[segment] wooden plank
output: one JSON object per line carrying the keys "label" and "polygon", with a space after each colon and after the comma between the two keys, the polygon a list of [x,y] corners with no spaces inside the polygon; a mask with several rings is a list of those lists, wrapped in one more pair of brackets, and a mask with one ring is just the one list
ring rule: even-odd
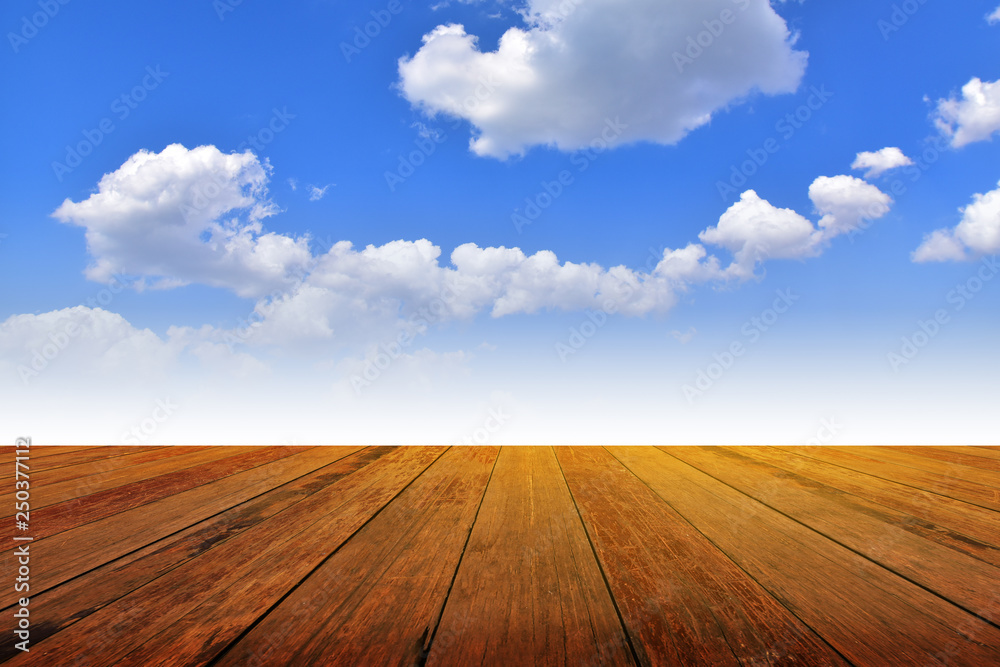
{"label": "wooden plank", "polygon": [[[993,623],[1000,622],[1000,569],[964,553],[969,541],[938,526],[925,526],[911,520],[911,516],[745,456],[730,448],[676,447],[669,450],[671,455],[773,509],[800,522],[836,542],[882,565],[888,569]],[[980,551],[998,553],[987,545],[979,544]]]}
{"label": "wooden plank", "polygon": [[[41,471],[32,470],[31,480],[34,486],[45,488],[71,480],[81,480],[92,475],[118,470],[124,470],[136,465],[152,461],[171,458],[192,451],[218,449],[223,448],[193,447],[160,447],[133,453],[91,460]],[[246,451],[247,447],[241,450]]]}
{"label": "wooden plank", "polygon": [[[65,466],[89,462],[101,459],[127,455],[159,448],[156,447],[132,446],[95,447],[82,448],[77,450],[40,457],[37,462],[29,461],[30,471],[33,474]],[[14,476],[14,468],[11,464],[0,478],[7,478]],[[32,447],[31,451],[33,452],[40,447]]]}
{"label": "wooden plank", "polygon": [[[920,522],[929,531],[937,525],[956,535],[953,546],[994,565],[1000,565],[1000,557],[995,549],[1000,549],[1000,532],[996,529],[1000,518],[996,512],[963,502],[796,454],[767,447],[738,447],[739,453],[809,479],[909,514],[918,521],[907,519],[908,524]],[[987,545],[993,548],[983,549],[980,545]]]}
{"label": "wooden plank", "polygon": [[[33,444],[28,447],[32,458],[38,459],[56,454],[60,454],[87,449],[87,447],[79,445],[75,446],[61,446],[51,445]],[[4,445],[0,450],[6,460],[14,456],[14,452],[19,449],[12,445]]]}
{"label": "wooden plank", "polygon": [[430,650],[427,665],[493,664],[498,665],[532,664],[536,655],[543,664],[633,664],[633,658],[622,626],[551,448],[511,447],[501,451]]}
{"label": "wooden plank", "polygon": [[[189,469],[179,470],[150,479],[135,482],[50,506],[31,513],[31,533],[37,540],[52,536],[64,531],[195,488],[202,485],[288,456],[304,450],[296,447],[262,447],[240,454],[230,456]],[[16,533],[13,523],[0,524],[0,549],[7,550],[14,548],[11,540]]]}
{"label": "wooden plank", "polygon": [[[31,636],[33,642],[39,642],[168,572],[284,510],[373,460],[371,453],[354,456],[346,465],[336,466],[332,462],[362,449],[357,447],[322,448],[330,460],[328,464],[178,532],[41,593],[32,593]],[[0,662],[18,653],[11,642],[0,643]],[[13,632],[13,608],[0,612],[10,636]]]}
{"label": "wooden plank", "polygon": [[[214,665],[283,664],[416,665],[423,654],[424,642],[437,622],[494,463],[498,448],[451,448],[307,578],[222,656]],[[259,600],[254,588],[239,592],[230,587],[224,595],[210,599],[116,664],[121,665],[186,665],[206,663],[268,609],[269,599]],[[245,597],[256,598],[255,604],[246,604]]]}
{"label": "wooden plank", "polygon": [[1000,511],[1000,494],[997,489],[967,481],[954,476],[939,474],[874,459],[852,451],[841,450],[826,446],[802,446],[798,447],[776,447],[783,451],[793,452],[805,456],[891,481],[896,482],[996,511]]}
{"label": "wooden plank", "polygon": [[[36,512],[42,508],[127,484],[254,450],[250,447],[169,447],[128,456],[110,458],[57,469],[50,472],[61,474],[62,479],[45,478],[43,473],[32,477],[32,510]],[[0,495],[0,517],[13,516],[14,491]],[[77,474],[67,475],[66,471],[75,471]]]}
{"label": "wooden plank", "polygon": [[[947,477],[953,477],[994,489],[1000,488],[1000,473],[980,467],[973,467],[966,464],[932,459],[925,456],[915,456],[904,447],[866,447],[850,447],[849,451],[875,460],[924,471]],[[840,451],[846,448],[837,447]]]}
{"label": "wooden plank", "polygon": [[1000,473],[1000,457],[992,458],[985,456],[971,454],[961,451],[925,446],[895,446],[890,449],[894,452],[901,452],[911,456],[916,456],[950,464],[964,466],[979,470]]}
{"label": "wooden plank", "polygon": [[798,665],[845,665],[849,664],[784,607],[604,449],[588,447],[558,448],[558,458],[642,664],[657,665],[739,665],[743,664]]}
{"label": "wooden plank", "polygon": [[997,664],[1000,660],[1000,632],[997,628],[752,499],[662,451],[627,447],[613,449],[613,454],[738,565],[849,661],[860,665],[883,665],[890,655],[896,664],[945,665],[960,657],[959,665]]}
{"label": "wooden plank", "polygon": [[935,446],[933,449],[945,451],[952,451],[993,460],[1000,460],[1000,450],[993,449],[988,447],[980,446]]}
{"label": "wooden plank", "polygon": [[[98,664],[114,664],[167,628],[202,603],[217,597],[230,599],[235,605],[272,606],[442,454],[442,448],[395,448],[373,462],[331,484],[302,501],[108,605],[35,646],[30,653],[14,657],[8,665],[45,664],[74,664],[80,660]],[[225,632],[226,617],[214,620],[219,632]]]}
{"label": "wooden plank", "polygon": [[[31,592],[37,594],[171,534],[268,491],[340,458],[348,448],[333,448],[317,447],[219,480],[173,496],[32,543],[31,552],[38,561],[47,565],[32,572]],[[14,567],[13,551],[0,552],[0,559],[5,567]],[[13,605],[16,597],[12,592],[2,591],[3,606]]]}

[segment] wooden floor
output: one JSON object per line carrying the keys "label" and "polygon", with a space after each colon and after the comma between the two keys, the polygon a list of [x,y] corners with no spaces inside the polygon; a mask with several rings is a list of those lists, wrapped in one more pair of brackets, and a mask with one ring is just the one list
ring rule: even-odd
{"label": "wooden floor", "polygon": [[1000,665],[1000,448],[361,448],[35,447],[31,449],[30,653],[14,648],[15,557],[14,485],[13,450],[7,447],[0,475],[4,578],[2,661],[10,665],[521,665]]}

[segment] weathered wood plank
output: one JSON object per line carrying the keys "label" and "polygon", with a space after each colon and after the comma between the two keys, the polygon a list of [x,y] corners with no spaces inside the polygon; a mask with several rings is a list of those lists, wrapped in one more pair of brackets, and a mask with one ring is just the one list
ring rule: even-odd
{"label": "weathered wood plank", "polygon": [[995,627],[754,500],[664,452],[627,447],[614,449],[612,453],[728,556],[847,659],[860,665],[883,665],[889,657],[898,664],[942,665],[947,664],[993,664],[1000,661],[1000,633]]}
{"label": "weathered wood plank", "polygon": [[[38,562],[46,562],[45,567],[32,571],[32,594],[37,594],[171,534],[268,491],[340,458],[346,448],[313,448],[265,465],[245,471],[138,508],[126,511],[32,543],[31,549]],[[0,552],[0,559],[5,567],[12,567],[12,551]],[[13,605],[15,596],[10,591],[2,591],[3,606]]]}
{"label": "weathered wood plank", "polygon": [[[358,447],[323,448],[331,461],[321,467],[172,535],[168,536],[47,591],[32,594],[31,637],[33,642],[39,642],[177,567],[275,515],[373,460],[373,456],[367,453],[352,458],[347,465],[335,466],[330,464],[357,451]],[[10,642],[0,643],[0,663],[18,652]],[[9,635],[13,632],[13,610],[9,608],[0,612]]]}
{"label": "weathered wood plank", "polygon": [[[46,507],[31,513],[32,536],[37,540],[168,497],[234,474],[281,459],[304,450],[296,447],[264,447],[205,463],[194,468],[170,472],[154,478],[135,482]],[[0,524],[0,550],[13,549],[12,537],[17,533],[12,523]]]}
{"label": "weathered wood plank", "polygon": [[959,450],[924,446],[895,446],[881,449],[889,449],[897,453],[904,453],[909,457],[920,457],[948,464],[970,467],[976,470],[1000,473],[1000,457],[994,458],[987,456],[972,454]]}
{"label": "weathered wood plank", "polygon": [[551,448],[514,447],[502,448],[430,651],[427,665],[504,664],[633,664],[627,638]]}
{"label": "weathered wood plank", "polygon": [[838,447],[834,448],[842,451],[846,449],[852,453],[864,456],[874,460],[923,471],[947,477],[954,477],[964,481],[970,482],[995,489],[1000,488],[1000,473],[981,467],[975,467],[953,461],[943,461],[910,452],[901,447],[873,447],[865,446],[848,448]]}
{"label": "weathered wood plank", "polygon": [[891,481],[896,482],[996,511],[1000,511],[1000,494],[996,488],[974,483],[952,475],[944,475],[878,460],[862,455],[860,451],[840,450],[824,446],[805,446],[803,447],[776,447],[780,450],[792,452],[805,456]]}
{"label": "weathered wood plank", "polygon": [[[37,456],[33,453],[43,448],[34,445],[30,450],[32,454],[28,463],[31,475],[56,468],[90,462],[102,459],[128,455],[160,448],[159,447],[143,446],[113,446],[87,447],[45,456]],[[9,463],[4,468],[0,479],[14,476],[13,455],[8,458]]]}
{"label": "weathered wood plank", "polygon": [[[436,459],[442,452],[441,448],[396,448],[351,474],[341,478],[302,501],[108,605],[37,645],[29,654],[16,655],[7,665],[31,665],[70,664],[85,660],[95,664],[115,664],[204,602],[215,598],[231,601],[233,605],[272,606]],[[226,615],[216,620],[218,632],[225,632]]]}
{"label": "weathered wood plank", "polygon": [[[674,447],[668,452],[678,459],[833,540],[991,622],[1000,623],[1000,568],[967,555],[964,549],[971,541],[937,526],[926,526],[912,521],[911,516],[740,454],[735,448]],[[987,545],[977,544],[980,551],[998,553]]]}
{"label": "weathered wood plank", "polygon": [[935,446],[930,449],[946,451],[952,451],[993,460],[1000,460],[1000,450],[982,446]]}
{"label": "weathered wood plank", "polygon": [[847,665],[841,657],[612,456],[600,447],[556,448],[558,458],[642,664],[655,665]]}
{"label": "weathered wood plank", "polygon": [[[968,537],[971,541],[958,537],[958,543],[965,543],[964,552],[995,565],[1000,565],[1000,558],[995,550],[1000,548],[1000,532],[997,528],[1000,517],[996,512],[964,502],[796,454],[792,449],[783,451],[768,447],[738,447],[741,454],[857,496],[909,514],[929,530],[934,530],[935,524],[953,533]],[[980,544],[989,545],[992,549],[982,550]]]}
{"label": "weathered wood plank", "polygon": [[[160,447],[131,453],[95,459],[60,467],[38,471],[32,471],[32,482],[43,489],[70,480],[79,480],[97,474],[118,470],[124,470],[136,465],[152,461],[171,458],[192,451],[223,448],[191,447]],[[242,448],[238,451],[247,451],[249,448]]]}
{"label": "weathered wood plank", "polygon": [[[249,447],[175,447],[165,448],[133,455],[109,458],[56,469],[51,473],[58,473],[58,477],[47,477],[44,472],[32,477],[32,510],[37,511],[42,508],[134,482],[146,479],[254,450]],[[12,516],[14,492],[0,494],[0,513],[7,512],[1,516]]]}
{"label": "weathered wood plank", "polygon": [[[436,625],[495,460],[498,448],[462,448],[450,449],[316,570],[295,590],[224,654],[214,666],[269,664],[412,665],[421,660],[425,639]],[[235,607],[227,598],[210,599],[118,664],[144,665],[155,659],[163,666],[195,664],[212,659],[216,651],[268,609],[263,604]],[[224,631],[218,631],[219,619],[225,617]]]}

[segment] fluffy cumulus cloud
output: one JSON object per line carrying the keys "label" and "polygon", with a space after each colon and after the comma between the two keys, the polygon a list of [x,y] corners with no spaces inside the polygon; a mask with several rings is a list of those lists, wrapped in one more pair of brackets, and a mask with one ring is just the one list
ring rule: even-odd
{"label": "fluffy cumulus cloud", "polygon": [[740,200],[734,204],[721,216],[717,226],[709,227],[698,236],[704,242],[724,247],[733,253],[734,261],[730,269],[737,277],[746,278],[751,276],[756,265],[767,259],[803,258],[818,255],[822,235],[809,220],[792,210],[778,208],[759,197],[755,191],[749,190],[742,194]]}
{"label": "fluffy cumulus cloud", "polygon": [[476,154],[500,157],[518,154],[535,145],[555,146],[562,150],[582,149],[596,140],[672,144],[709,121],[713,113],[756,91],[766,94],[791,93],[799,86],[808,54],[794,49],[794,36],[767,0],[529,0],[522,13],[526,26],[507,29],[494,51],[483,51],[476,36],[468,34],[462,25],[440,25],[425,35],[417,53],[399,60],[399,87],[407,101],[431,115],[441,113],[467,120],[475,127],[470,146]]}
{"label": "fluffy cumulus cloud", "polygon": [[1000,24],[1000,6],[999,6],[994,10],[987,16],[987,20],[990,25]]}
{"label": "fluffy cumulus cloud", "polygon": [[934,117],[935,124],[944,136],[948,137],[952,146],[957,148],[976,142],[990,139],[995,132],[1000,131],[1000,81],[986,82],[974,77],[961,88],[961,96],[939,100]]}
{"label": "fluffy cumulus cloud", "polygon": [[843,234],[848,234],[876,219],[883,217],[889,210],[893,200],[873,185],[851,176],[839,175],[832,177],[819,177],[809,187],[809,196],[821,217],[818,224],[822,231],[825,240]]}
{"label": "fluffy cumulus cloud", "polygon": [[93,264],[87,269],[88,278],[107,283],[116,274],[146,276],[153,287],[169,287],[194,282],[229,288],[244,296],[259,296],[288,282],[291,276],[306,269],[311,257],[306,239],[263,232],[262,221],[277,211],[267,198],[268,167],[250,152],[226,155],[213,146],[201,146],[190,150],[176,143],[157,153],[141,151],[129,158],[119,169],[102,177],[95,192],[81,202],[66,201],[52,214],[60,221],[84,227]]}
{"label": "fluffy cumulus cloud", "polygon": [[178,346],[162,339],[148,329],[136,329],[120,315],[98,308],[78,306],[40,314],[24,314],[11,316],[0,325],[0,363],[19,376],[24,384],[29,384],[52,368],[72,369],[103,374],[131,373],[154,374],[168,367],[177,358]]}
{"label": "fluffy cumulus cloud", "polygon": [[[101,180],[97,193],[81,203],[65,202],[55,215],[85,228],[94,263],[87,273],[97,281],[107,277],[103,267],[115,266],[164,288],[193,281],[223,287],[257,300],[250,321],[232,330],[172,328],[163,343],[203,361],[222,364],[238,376],[266,371],[251,359],[232,355],[236,346],[257,347],[318,344],[359,348],[403,334],[411,337],[435,326],[484,314],[499,317],[550,310],[575,311],[597,308],[630,316],[668,313],[681,293],[700,283],[749,280],[763,262],[774,259],[799,259],[819,255],[827,241],[887,212],[891,199],[872,185],[850,176],[819,177],[808,191],[820,219],[816,224],[793,210],[774,206],[750,190],[699,236],[701,242],[666,251],[643,269],[562,261],[549,249],[527,254],[517,247],[479,247],[471,242],[457,247],[447,256],[429,240],[398,240],[356,249],[350,241],[335,242],[323,253],[312,255],[307,239],[262,232],[258,222],[275,211],[267,196],[267,169],[251,154],[224,155],[212,146],[189,149],[174,145],[159,154],[141,152]],[[728,251],[733,258],[727,267],[706,245]],[[209,182],[214,194],[203,192]]]}
{"label": "fluffy cumulus cloud", "polygon": [[954,228],[937,230],[928,235],[912,255],[912,259],[917,262],[940,261],[959,261],[971,259],[981,255],[1000,252],[1000,183],[997,188],[984,194],[974,194],[972,203],[960,210],[962,217],[958,225]]}
{"label": "fluffy cumulus cloud", "polygon": [[897,147],[887,147],[874,152],[859,152],[850,168],[857,170],[866,169],[864,176],[867,179],[875,178],[890,170],[905,166],[912,165],[913,161],[909,158]]}

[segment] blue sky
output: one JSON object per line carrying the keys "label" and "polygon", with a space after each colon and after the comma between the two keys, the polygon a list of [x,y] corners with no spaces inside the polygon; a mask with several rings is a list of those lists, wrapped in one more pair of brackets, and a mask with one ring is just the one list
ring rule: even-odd
{"label": "blue sky", "polygon": [[[964,2],[600,1],[288,3],[6,2],[0,18],[4,31],[0,235],[0,391],[9,410],[2,426],[45,442],[148,443],[282,442],[769,443],[996,442],[987,419],[997,393],[986,380],[1000,365],[995,346],[1000,287],[991,259],[1000,248],[998,0]],[[796,297],[766,330],[751,322],[769,314],[781,290]],[[212,182],[224,193],[201,208],[196,200]],[[745,351],[722,369],[733,342]],[[527,225],[531,201],[547,204]],[[831,419],[838,425],[830,438],[817,438]],[[401,334],[407,341],[383,364]]]}

